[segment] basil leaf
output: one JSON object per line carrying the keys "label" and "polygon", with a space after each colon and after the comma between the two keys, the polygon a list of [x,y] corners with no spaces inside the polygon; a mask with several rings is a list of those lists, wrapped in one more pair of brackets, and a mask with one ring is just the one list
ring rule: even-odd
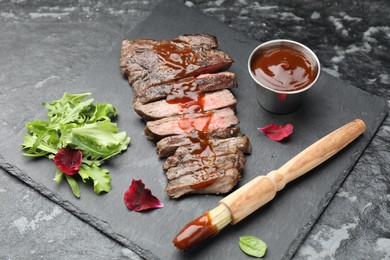
{"label": "basil leaf", "polygon": [[266,254],[267,244],[258,238],[254,236],[240,236],[239,239],[239,245],[242,251],[247,254],[254,257],[262,257]]}

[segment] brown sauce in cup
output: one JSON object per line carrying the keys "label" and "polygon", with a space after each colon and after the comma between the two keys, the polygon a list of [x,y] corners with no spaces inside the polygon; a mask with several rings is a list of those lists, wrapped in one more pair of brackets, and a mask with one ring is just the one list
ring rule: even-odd
{"label": "brown sauce in cup", "polygon": [[268,87],[276,90],[285,91],[293,91],[305,88],[315,80],[318,72],[313,63],[308,59],[305,56],[302,52],[286,47],[282,47],[280,48],[273,48],[258,54],[251,60],[251,69],[255,77],[259,82]]}

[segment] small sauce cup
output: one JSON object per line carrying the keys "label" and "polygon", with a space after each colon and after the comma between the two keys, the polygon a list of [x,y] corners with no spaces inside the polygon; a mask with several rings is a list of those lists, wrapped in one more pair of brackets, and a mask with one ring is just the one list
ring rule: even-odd
{"label": "small sauce cup", "polygon": [[289,40],[279,39],[266,42],[255,48],[249,57],[248,62],[248,69],[257,86],[257,99],[259,104],[266,110],[272,113],[279,114],[286,114],[295,111],[302,103],[308,90],[315,84],[320,74],[320,64],[318,59],[314,52],[304,45],[300,43]]}

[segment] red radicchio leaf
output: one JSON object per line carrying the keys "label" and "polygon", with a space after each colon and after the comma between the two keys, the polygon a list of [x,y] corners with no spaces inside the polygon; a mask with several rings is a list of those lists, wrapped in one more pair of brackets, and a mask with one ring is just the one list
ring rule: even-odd
{"label": "red radicchio leaf", "polygon": [[149,209],[160,208],[161,208],[165,205],[159,201],[159,199],[152,195],[150,189],[145,188],[145,184],[140,180],[135,180],[133,179],[131,184],[129,188],[125,193],[124,196],[124,200],[127,207],[131,210],[137,211],[137,212]]}
{"label": "red radicchio leaf", "polygon": [[280,126],[275,124],[271,124],[267,126],[262,128],[258,128],[258,130],[259,130],[265,134],[266,136],[275,141],[280,141],[288,136],[293,133],[293,125],[289,124],[283,125],[285,126]]}
{"label": "red radicchio leaf", "polygon": [[54,161],[57,168],[58,168],[64,173],[68,175],[73,175],[77,173],[78,173],[80,165],[81,165],[82,158],[82,154],[80,150],[76,149],[66,148],[61,148],[54,157]]}

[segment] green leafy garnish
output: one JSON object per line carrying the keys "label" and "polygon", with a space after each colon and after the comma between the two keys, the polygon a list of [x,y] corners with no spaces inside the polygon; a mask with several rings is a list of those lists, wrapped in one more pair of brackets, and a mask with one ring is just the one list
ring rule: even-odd
{"label": "green leafy garnish", "polygon": [[[27,123],[26,127],[29,132],[25,134],[22,149],[25,151],[23,155],[33,157],[46,157],[50,159],[54,159],[57,167],[54,180],[58,184],[65,177],[73,193],[76,197],[80,197],[80,191],[78,183],[74,176],[79,175],[83,182],[92,181],[95,193],[108,192],[111,190],[110,177],[107,170],[100,167],[103,162],[127,149],[130,139],[124,131],[119,133],[116,124],[111,121],[117,114],[116,108],[109,104],[104,103],[98,104],[92,99],[83,100],[92,93],[74,94],[65,93],[62,98],[49,103],[43,103],[43,106],[48,110],[47,115],[48,121],[42,120],[37,120]],[[80,163],[80,153],[78,156],[78,164],[74,164],[76,154],[74,151],[81,151],[82,158]]]}
{"label": "green leafy garnish", "polygon": [[239,239],[239,245],[242,251],[247,254],[254,257],[262,257],[266,254],[267,244],[255,236],[240,236]]}
{"label": "green leafy garnish", "polygon": [[68,175],[65,175],[65,177],[68,183],[69,184],[74,195],[79,198],[80,196],[80,191],[79,186],[76,180]]}

